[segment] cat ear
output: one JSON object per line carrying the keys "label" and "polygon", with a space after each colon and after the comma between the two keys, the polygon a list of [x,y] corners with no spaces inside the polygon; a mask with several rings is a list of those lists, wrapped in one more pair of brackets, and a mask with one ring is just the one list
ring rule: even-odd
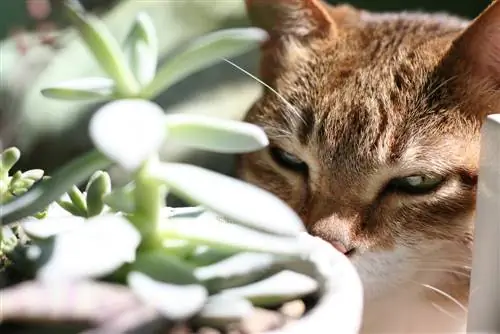
{"label": "cat ear", "polygon": [[468,80],[473,80],[480,81],[487,86],[493,87],[500,90],[500,1],[494,0],[487,9],[472,22],[469,26],[454,42],[451,47],[447,60],[449,66],[455,66],[455,73],[461,72],[469,75]]}
{"label": "cat ear", "polygon": [[272,39],[287,36],[299,38],[304,38],[314,36],[323,37],[328,35],[332,30],[334,25],[324,5],[318,0],[245,0],[248,14],[252,24],[267,31]]}

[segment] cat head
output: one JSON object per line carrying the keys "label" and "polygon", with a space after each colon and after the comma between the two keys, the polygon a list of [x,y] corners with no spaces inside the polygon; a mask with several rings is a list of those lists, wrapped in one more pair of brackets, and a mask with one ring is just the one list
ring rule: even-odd
{"label": "cat head", "polygon": [[240,156],[238,172],[242,178],[272,192],[290,205],[302,218],[309,232],[330,242],[351,257],[367,287],[368,294],[384,291],[386,287],[408,280],[428,269],[455,271],[469,264],[473,230],[480,127],[488,114],[500,109],[500,2],[495,2],[472,23],[451,16],[404,13],[398,14],[374,14],[345,5],[331,6],[315,0],[246,0],[248,12],[252,23],[268,31],[270,38],[261,48],[260,78],[269,86],[247,114],[246,120],[264,128],[270,140],[268,149]]}

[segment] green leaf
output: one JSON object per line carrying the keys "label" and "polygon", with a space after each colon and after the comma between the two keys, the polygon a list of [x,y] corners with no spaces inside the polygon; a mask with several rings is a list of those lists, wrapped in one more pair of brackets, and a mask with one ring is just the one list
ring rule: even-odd
{"label": "green leaf", "polygon": [[162,240],[162,250],[166,253],[174,256],[180,259],[186,260],[193,252],[196,248],[196,246],[184,240],[168,239],[164,239],[166,240]]}
{"label": "green leaf", "polygon": [[245,53],[267,39],[268,35],[264,30],[257,28],[237,28],[217,31],[198,38],[186,45],[182,50],[166,61],[166,62],[159,70],[156,76],[150,84],[141,92],[141,96],[148,99],[153,98],[163,91],[194,73],[211,66],[219,62],[224,58],[230,58]]}
{"label": "green leaf", "polygon": [[222,223],[215,219],[197,218],[193,219],[187,218],[177,218],[166,221],[162,221],[159,227],[160,236],[164,238],[183,239],[198,245],[205,245],[230,252],[242,251],[257,252],[267,252],[282,255],[299,256],[303,253],[304,249],[301,244],[297,243],[297,238],[273,235],[261,232],[238,225],[234,224]]}
{"label": "green leaf", "polygon": [[87,214],[90,217],[96,216],[101,213],[104,208],[104,204],[103,197],[111,191],[111,182],[109,174],[103,171],[97,171],[91,178],[88,183],[87,186],[86,196]]}
{"label": "green leaf", "polygon": [[115,211],[120,212],[127,213],[131,213],[135,211],[135,207],[134,192],[135,186],[133,182],[131,182],[123,187],[114,189],[103,197],[103,202]]}
{"label": "green leaf", "polygon": [[41,94],[47,97],[62,100],[96,100],[111,99],[114,97],[115,89],[115,85],[114,81],[108,78],[96,77],[90,77],[88,78],[83,78],[66,81],[41,90]]}
{"label": "green leaf", "polygon": [[124,96],[128,97],[133,96],[139,92],[139,85],[129,67],[119,44],[103,22],[93,15],[85,13],[81,6],[78,6],[76,2],[75,1],[65,2],[68,15],[76,28],[87,45],[90,52],[92,52],[96,60],[104,71],[114,80],[118,91]]}
{"label": "green leaf", "polygon": [[[11,191],[17,194],[18,189],[28,189],[33,186],[35,182],[34,180],[21,178],[15,178],[13,177],[11,181],[10,186]],[[20,177],[22,177],[22,173],[19,173]]]}
{"label": "green leaf", "polygon": [[240,287],[225,290],[220,294],[227,296],[246,298],[255,305],[260,306],[275,306],[291,300],[297,299],[311,294],[317,291],[319,286],[317,281],[308,276],[284,269],[283,271],[261,281]]}
{"label": "green leaf", "polygon": [[17,162],[20,159],[21,153],[19,149],[15,147],[11,147],[3,151],[0,155],[0,172],[7,173]]}
{"label": "green leaf", "polygon": [[201,310],[207,300],[208,294],[206,290],[203,286],[198,284],[182,285],[177,285],[159,282],[140,272],[131,271],[128,275],[127,282],[131,289],[137,297],[145,303],[154,307],[164,316],[168,319],[175,321],[188,319]]}
{"label": "green leaf", "polygon": [[42,179],[44,175],[44,171],[41,169],[31,169],[33,170],[29,170],[21,174],[23,178],[32,180],[36,182]]}
{"label": "green leaf", "polygon": [[136,17],[135,21],[125,41],[123,49],[132,70],[141,87],[149,84],[154,77],[156,73],[158,58],[158,40],[155,28],[150,16],[144,12],[140,12]]}
{"label": "green leaf", "polygon": [[215,248],[211,248],[207,246],[197,246],[194,250],[192,254],[185,259],[187,261],[192,264],[196,266],[206,266],[225,259],[230,257],[236,253],[236,251],[224,249],[224,250],[219,249]]}
{"label": "green leaf", "polygon": [[221,261],[207,266],[196,268],[194,274],[207,288],[211,294],[226,289],[246,285],[262,279],[270,275],[275,274],[282,270],[282,263],[284,259],[272,254],[258,253],[239,253]]}
{"label": "green leaf", "polygon": [[224,327],[229,324],[233,323],[237,323],[251,315],[254,311],[254,307],[249,301],[244,298],[235,296],[228,296],[221,294],[217,295],[213,295],[208,298],[207,302],[196,318],[195,322],[200,325],[207,326],[211,326],[217,328]]}
{"label": "green leaf", "polygon": [[[171,192],[193,204],[200,204],[236,223],[244,225],[260,230],[280,235],[295,236],[305,230],[301,220],[293,210],[285,203],[270,193],[253,185],[244,182],[200,167],[179,163],[162,163],[150,172],[168,186]],[[206,185],[214,185],[216,189],[212,187]]]}
{"label": "green leaf", "polygon": [[87,208],[86,199],[84,195],[79,189],[78,187],[74,186],[73,185],[68,193],[69,197],[74,206],[78,211],[80,216],[87,216]]}
{"label": "green leaf", "polygon": [[54,204],[49,207],[47,215],[50,217],[42,220],[30,217],[23,220],[21,224],[23,230],[31,239],[46,239],[53,236],[79,228],[85,223],[85,219],[79,216],[68,214],[65,216],[60,216],[52,217],[51,211]]}
{"label": "green leaf", "polygon": [[165,215],[164,213],[165,218],[195,218],[199,216],[204,212],[207,210],[201,206],[195,206],[193,207],[168,207],[164,208],[165,210],[164,209]]}
{"label": "green leaf", "polygon": [[168,139],[174,141],[178,144],[205,150],[223,153],[243,153],[255,151],[266,147],[269,143],[268,139],[264,131],[259,127],[249,123],[237,121],[192,114],[174,114],[172,115],[166,115],[166,123],[168,131]]}
{"label": "green leaf", "polygon": [[200,284],[193,272],[193,268],[182,261],[177,257],[162,251],[163,250],[154,250],[156,251],[143,252],[138,254],[135,262],[131,265],[130,270],[140,272],[145,274],[157,281],[179,285],[196,284]]}
{"label": "green leaf", "polygon": [[163,143],[166,134],[164,127],[164,112],[157,104],[145,100],[133,99],[124,99],[108,103],[99,109],[92,117],[89,130],[91,139],[96,147],[104,154],[127,170],[134,170],[141,166],[144,161],[159,151]]}
{"label": "green leaf", "polygon": [[28,216],[31,216],[44,209],[51,203],[60,199],[61,197],[72,185],[77,184],[85,180],[98,169],[105,169],[112,163],[98,151],[92,151],[77,158],[73,161],[59,169],[54,173],[50,179],[38,183],[26,193],[19,197],[7,203],[0,206],[0,223],[5,225],[16,221]]}
{"label": "green leaf", "polygon": [[71,281],[86,278],[103,277],[113,272],[124,264],[135,260],[135,254],[141,239],[139,232],[125,218],[115,215],[102,215],[89,219],[79,227],[55,236],[50,244],[41,243],[42,253],[50,253],[50,259],[40,267],[37,273],[37,279],[53,283],[59,281]]}
{"label": "green leaf", "polygon": [[75,216],[84,217],[88,216],[87,215],[86,212],[83,212],[71,202],[66,201],[62,200],[55,201],[58,205],[69,213]]}

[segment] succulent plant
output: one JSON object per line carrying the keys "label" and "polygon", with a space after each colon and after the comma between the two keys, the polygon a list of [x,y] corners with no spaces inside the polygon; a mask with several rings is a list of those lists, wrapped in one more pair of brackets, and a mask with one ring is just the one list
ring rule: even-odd
{"label": "succulent plant", "polygon": [[[318,292],[322,284],[317,278],[320,271],[314,247],[303,239],[304,230],[300,218],[283,202],[269,193],[252,185],[193,165],[160,161],[158,152],[167,138],[184,145],[222,153],[239,153],[259,150],[268,145],[268,139],[261,129],[251,124],[196,115],[168,115],[156,104],[147,100],[185,77],[226,57],[241,53],[267,37],[263,31],[253,28],[219,31],[192,42],[176,53],[157,71],[157,35],[147,15],[140,12],[123,46],[119,44],[97,18],[88,15],[73,1],[66,5],[72,21],[98,62],[109,77],[76,79],[44,89],[41,93],[50,98],[85,100],[91,99],[114,100],[101,107],[92,117],[88,131],[96,149],[79,158],[42,180],[43,170],[9,173],[21,153],[15,148],[6,149],[2,155],[0,170],[0,193],[5,196],[0,209],[2,224],[17,224],[31,240],[22,252],[31,274],[37,281],[50,284],[73,283],[90,280],[109,280],[126,285],[138,299],[172,321],[191,321],[217,327],[240,320],[249,315],[256,306],[271,307]],[[105,169],[115,164],[128,173],[130,183],[115,188]],[[182,208],[169,208],[164,199],[169,191],[194,206]],[[86,187],[76,187],[86,180]]]}

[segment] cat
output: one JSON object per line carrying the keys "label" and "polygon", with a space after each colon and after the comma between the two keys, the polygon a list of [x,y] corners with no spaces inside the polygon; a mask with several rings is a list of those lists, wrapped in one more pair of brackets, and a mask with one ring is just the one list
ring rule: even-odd
{"label": "cat", "polygon": [[477,181],[480,129],[486,117],[500,109],[500,1],[495,1],[473,21],[449,15],[412,12],[392,13],[373,13],[344,4],[331,5],[315,0],[246,0],[247,11],[252,25],[266,30],[270,38],[261,46],[259,78],[268,86],[248,111],[244,120],[264,128],[271,142],[267,149],[238,156],[237,177],[274,193],[298,213],[310,234],[321,237],[349,257],[359,273],[365,290],[365,305],[361,333],[465,333]]}

